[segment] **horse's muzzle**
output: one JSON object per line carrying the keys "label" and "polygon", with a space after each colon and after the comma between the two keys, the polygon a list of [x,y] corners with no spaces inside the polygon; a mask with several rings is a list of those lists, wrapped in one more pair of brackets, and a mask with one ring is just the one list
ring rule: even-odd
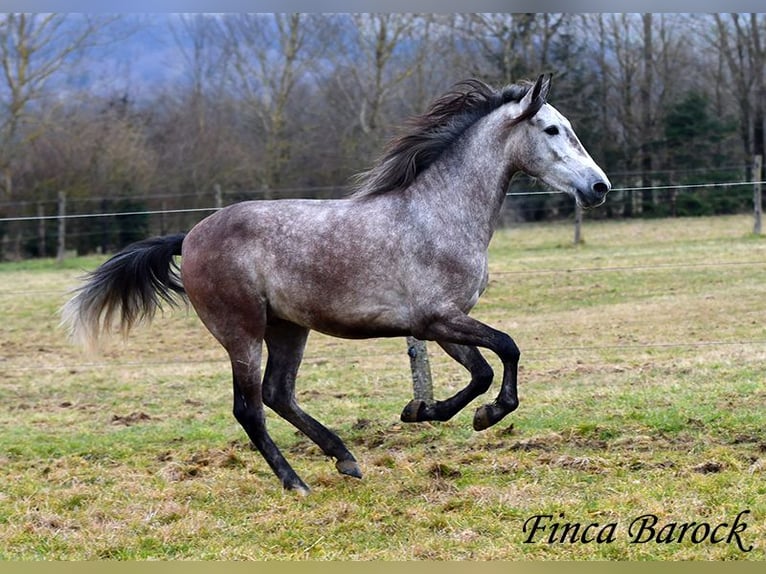
{"label": "horse's muzzle", "polygon": [[588,209],[597,207],[604,203],[607,195],[611,188],[611,186],[607,181],[599,180],[591,185],[589,189],[585,190],[577,189],[575,193],[576,201],[583,207]]}

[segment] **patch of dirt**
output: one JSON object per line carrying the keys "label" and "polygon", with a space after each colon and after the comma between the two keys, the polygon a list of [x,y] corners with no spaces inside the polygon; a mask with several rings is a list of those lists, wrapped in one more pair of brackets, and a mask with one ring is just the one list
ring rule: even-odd
{"label": "patch of dirt", "polygon": [[36,510],[27,515],[26,532],[40,533],[42,531],[51,531],[55,532],[68,531],[75,531],[81,529],[78,525],[55,514],[45,513]]}
{"label": "patch of dirt", "polygon": [[298,391],[298,398],[302,400],[309,400],[329,397],[339,399],[346,398],[352,395],[348,392],[334,391],[326,391],[314,389],[306,389]]}
{"label": "patch of dirt", "polygon": [[708,461],[692,467],[692,470],[699,473],[706,474],[719,473],[725,469],[725,464],[715,461]]}
{"label": "patch of dirt", "polygon": [[158,473],[163,479],[169,482],[179,482],[196,477],[199,473],[199,469],[195,468],[191,468],[181,463],[171,462],[160,469]]}
{"label": "patch of dirt", "polygon": [[214,468],[245,468],[245,463],[234,450],[209,449],[195,453],[185,460],[181,461],[174,461],[171,452],[163,452],[156,458],[162,462],[168,463],[159,470],[158,474],[170,482],[178,482],[199,477],[209,469]]}
{"label": "patch of dirt", "polygon": [[240,459],[236,452],[229,450],[212,449],[193,454],[187,461],[187,464],[203,467],[234,468],[243,467],[245,463]]}
{"label": "patch of dirt", "polygon": [[572,470],[596,472],[604,470],[607,461],[598,457],[575,457],[568,455],[554,456],[546,455],[542,455],[538,458],[540,462],[548,465]]}
{"label": "patch of dirt", "polygon": [[619,437],[612,441],[610,446],[619,449],[635,451],[649,451],[654,450],[657,446],[657,438],[647,435],[628,435]]}
{"label": "patch of dirt", "polygon": [[458,478],[462,475],[460,471],[443,463],[435,463],[428,469],[428,475],[437,479],[453,479]]}
{"label": "patch of dirt", "polygon": [[152,417],[145,413],[141,412],[134,412],[126,416],[118,415],[112,415],[111,420],[111,424],[116,425],[129,426],[150,420],[152,420]]}
{"label": "patch of dirt", "polygon": [[513,451],[526,451],[539,450],[548,451],[554,448],[563,441],[563,437],[557,433],[551,433],[546,435],[541,435],[517,441],[510,445],[509,449]]}
{"label": "patch of dirt", "polygon": [[758,435],[752,434],[747,434],[741,433],[736,435],[732,438],[730,442],[735,445],[744,444],[751,444],[755,443],[758,444],[759,449],[763,450],[766,446],[766,441],[764,441],[763,437]]}
{"label": "patch of dirt", "polygon": [[304,456],[323,456],[321,449],[314,443],[299,431],[295,431],[295,436],[299,438],[295,443],[289,446],[283,447],[287,452]]}
{"label": "patch of dirt", "polygon": [[366,429],[373,425],[373,421],[368,419],[360,418],[350,427],[354,430],[361,430]]}
{"label": "patch of dirt", "polygon": [[250,440],[246,439],[235,439],[228,442],[230,448],[237,450],[246,450],[254,452],[257,452],[257,449],[254,444]]}
{"label": "patch of dirt", "polygon": [[430,423],[404,424],[394,423],[387,426],[360,418],[352,427],[358,434],[349,436],[346,440],[347,444],[362,445],[370,449],[387,448],[385,449],[408,448],[418,446],[426,446],[441,440],[436,433],[428,432],[434,428]]}
{"label": "patch of dirt", "polygon": [[671,469],[676,468],[677,464],[671,460],[667,460],[656,462],[650,462],[642,460],[630,460],[620,466],[626,466],[629,470],[636,471],[641,471],[657,469]]}
{"label": "patch of dirt", "polygon": [[698,430],[702,430],[706,429],[706,424],[701,420],[694,418],[687,418],[686,425],[690,428]]}

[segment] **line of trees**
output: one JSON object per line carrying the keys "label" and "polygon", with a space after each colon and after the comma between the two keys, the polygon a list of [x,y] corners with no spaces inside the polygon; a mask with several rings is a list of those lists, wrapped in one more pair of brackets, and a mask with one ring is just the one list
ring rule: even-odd
{"label": "line of trees", "polygon": [[[766,14],[268,14],[180,15],[171,17],[164,34],[177,53],[177,81],[138,89],[115,78],[102,78],[97,87],[82,80],[89,65],[103,50],[123,46],[142,21],[104,15],[0,14],[0,219],[54,211],[58,191],[67,192],[69,211],[109,211],[210,206],[213,188],[221,186],[230,201],[250,197],[280,197],[297,188],[304,197],[314,189],[337,195],[352,174],[369,166],[403,118],[423,110],[429,101],[463,78],[478,77],[496,86],[553,71],[552,103],[571,119],[586,146],[618,187],[668,185],[749,179],[753,155],[764,153],[766,86]],[[676,215],[738,211],[749,208],[750,189],[690,193],[671,189],[612,195],[603,216]],[[131,233],[119,227],[149,225],[136,220],[128,223],[81,221],[67,226],[81,252],[117,247]],[[0,257],[39,256],[38,223],[0,220]],[[515,216],[533,219],[571,212],[572,204],[559,196],[534,196],[513,200]],[[180,215],[152,226],[187,228],[193,216]]]}

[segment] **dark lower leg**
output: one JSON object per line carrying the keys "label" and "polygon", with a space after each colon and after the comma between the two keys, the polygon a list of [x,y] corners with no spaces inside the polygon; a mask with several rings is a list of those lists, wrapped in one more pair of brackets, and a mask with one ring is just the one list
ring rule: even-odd
{"label": "dark lower leg", "polygon": [[268,405],[307,436],[311,440],[318,445],[326,456],[336,458],[336,467],[340,473],[361,479],[362,474],[354,457],[339,437],[301,409],[293,399],[286,402],[279,401]]}
{"label": "dark lower leg", "polygon": [[325,455],[335,458],[337,471],[361,479],[361,472],[353,456],[339,437],[300,408],[295,397],[295,381],[302,357],[308,334],[308,330],[291,323],[285,322],[269,326],[265,338],[269,353],[263,385],[264,403],[297,428],[321,448]]}
{"label": "dark lower leg", "polygon": [[241,425],[254,445],[283,484],[284,488],[306,493],[310,490],[289,464],[268,434],[266,429],[263,408],[260,398],[260,392],[256,393],[250,392],[246,394],[242,392],[242,387],[235,375],[234,386],[234,416]]}
{"label": "dark lower leg", "polygon": [[440,346],[453,358],[469,370],[472,376],[470,383],[463,389],[451,397],[429,404],[421,400],[413,400],[405,407],[401,415],[401,420],[405,422],[417,422],[434,420],[445,421],[450,419],[481,394],[485,393],[490,387],[493,377],[493,372],[490,366],[475,347],[439,342]]}
{"label": "dark lower leg", "polygon": [[476,412],[473,425],[476,430],[482,430],[493,425],[518,407],[517,384],[517,375],[520,352],[512,338],[505,333],[492,328],[463,314],[458,313],[454,315],[436,320],[424,328],[423,332],[414,335],[421,339],[443,341],[462,345],[483,347],[492,350],[503,362],[503,378],[500,391],[495,401],[479,408]]}
{"label": "dark lower leg", "polygon": [[520,354],[514,342],[513,347],[515,350],[510,355],[510,360],[504,364],[504,373],[502,385],[498,395],[494,402],[483,406],[477,409],[473,422],[473,426],[475,430],[483,430],[495,424],[518,407],[519,403],[517,391],[517,379],[519,356]]}

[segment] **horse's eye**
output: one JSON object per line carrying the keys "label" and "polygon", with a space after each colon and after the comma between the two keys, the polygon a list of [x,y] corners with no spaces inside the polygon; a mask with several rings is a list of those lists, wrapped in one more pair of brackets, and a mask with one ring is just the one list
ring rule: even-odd
{"label": "horse's eye", "polygon": [[544,129],[544,132],[549,135],[554,136],[559,134],[559,130],[557,126],[551,126]]}

